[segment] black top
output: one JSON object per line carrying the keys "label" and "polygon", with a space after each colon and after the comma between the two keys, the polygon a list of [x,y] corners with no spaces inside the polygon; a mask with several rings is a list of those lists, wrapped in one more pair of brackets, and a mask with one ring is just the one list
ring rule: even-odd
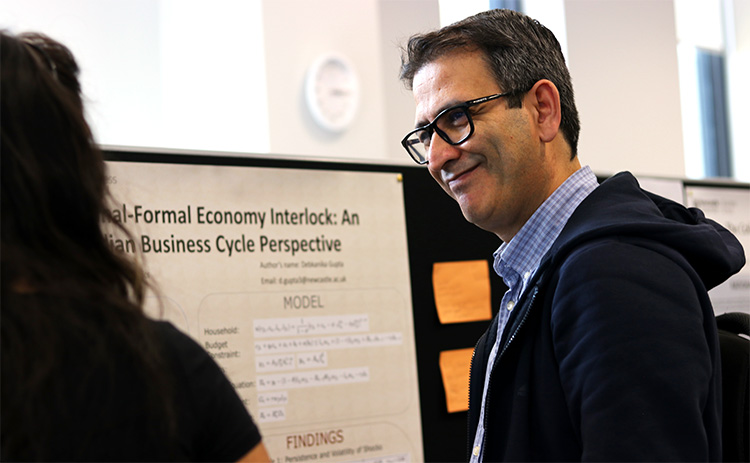
{"label": "black top", "polygon": [[[109,345],[95,345],[91,337],[70,335],[60,356],[58,379],[54,394],[60,396],[41,398],[45,411],[43,420],[33,420],[33,426],[52,431],[39,434],[50,436],[32,444],[37,450],[44,449],[41,459],[52,461],[237,461],[260,442],[261,436],[244,404],[218,365],[199,344],[168,322],[148,321],[163,351],[168,383],[162,384],[146,374],[141,366],[135,366],[132,355],[112,337],[105,336]],[[164,424],[165,406],[172,397],[174,406],[172,431]],[[106,362],[91,361],[99,357],[92,350],[115,351],[114,355],[108,354]],[[4,462],[27,458],[3,453]],[[16,398],[24,391],[17,391]]]}
{"label": "black top", "polygon": [[251,417],[234,388],[215,361],[192,339],[167,322],[156,322],[166,339],[175,361],[178,396],[177,409],[180,419],[178,424],[179,434],[179,448],[185,459],[193,461],[236,461],[247,453],[261,441],[261,436]]}

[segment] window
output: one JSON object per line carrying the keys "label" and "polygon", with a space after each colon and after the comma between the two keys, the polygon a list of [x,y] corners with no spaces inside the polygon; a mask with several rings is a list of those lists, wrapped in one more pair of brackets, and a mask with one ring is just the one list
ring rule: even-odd
{"label": "window", "polygon": [[731,114],[729,106],[727,64],[727,42],[732,39],[725,34],[725,24],[733,21],[730,1],[718,0],[674,0],[676,24],[678,39],[678,58],[680,71],[680,86],[683,120],[683,133],[687,176],[693,178],[720,177],[736,177],[732,156],[734,150],[731,135]]}

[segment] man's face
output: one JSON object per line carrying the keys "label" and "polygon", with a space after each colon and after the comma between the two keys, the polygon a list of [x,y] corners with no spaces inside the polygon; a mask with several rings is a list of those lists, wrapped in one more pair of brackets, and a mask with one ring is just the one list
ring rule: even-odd
{"label": "man's face", "polygon": [[[458,202],[466,219],[480,227],[496,234],[505,241],[510,240],[549,194],[550,165],[545,159],[544,145],[537,134],[533,108],[528,107],[526,94],[522,108],[508,109],[504,97],[469,108],[475,127],[473,135],[463,144],[452,146],[434,133],[428,159],[428,170],[446,192]],[[462,52],[449,54],[430,63],[419,70],[413,79],[413,92],[416,102],[416,126],[426,125],[443,109],[470,100],[515,89],[500,89],[480,52]]]}

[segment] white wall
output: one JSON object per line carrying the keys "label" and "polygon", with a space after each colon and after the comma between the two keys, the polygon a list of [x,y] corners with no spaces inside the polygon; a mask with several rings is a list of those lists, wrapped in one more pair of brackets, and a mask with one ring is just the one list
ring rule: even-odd
{"label": "white wall", "polygon": [[158,4],[148,0],[117,1],[73,0],[54,2],[47,0],[0,0],[0,27],[16,32],[31,30],[43,32],[61,41],[74,51],[81,70],[80,80],[88,101],[87,110],[97,139],[110,139],[118,133],[128,134],[129,142],[137,145],[148,144],[158,126],[160,116],[159,63],[159,50],[152,46],[158,34]]}
{"label": "white wall", "polygon": [[570,68],[581,119],[581,131],[579,152],[582,162],[590,164],[595,172],[607,174],[626,169],[644,175],[680,177],[685,173],[683,149],[675,24],[672,0],[634,0],[612,1],[588,0],[566,0],[566,11]]}
{"label": "white wall", "polygon": [[728,79],[727,86],[730,97],[729,106],[731,124],[730,129],[730,136],[732,140],[734,168],[734,175],[736,179],[746,182],[750,182],[750,139],[747,135],[747,131],[750,126],[750,114],[746,110],[750,97],[750,52],[750,0],[726,0],[725,2],[732,13],[733,22],[727,23]]}
{"label": "white wall", "polygon": [[[264,0],[263,5],[263,21],[265,25],[266,65],[268,89],[271,153],[290,155],[382,159],[387,157],[384,123],[385,97],[381,83],[382,75],[377,7],[377,0]],[[316,125],[304,105],[304,80],[308,68],[318,56],[332,51],[342,54],[353,63],[361,88],[358,112],[351,127],[342,133],[334,134],[327,132]]]}
{"label": "white wall", "polygon": [[[410,163],[398,141],[413,125],[414,102],[398,80],[399,47],[412,34],[440,27],[439,0],[109,0],[0,0],[0,27],[11,26],[13,31],[39,29],[61,39],[73,49],[82,65],[84,86],[98,139],[104,144],[366,160]],[[673,177],[685,177],[673,0],[555,0],[553,9],[566,15],[565,23],[549,24],[557,32],[567,30],[567,54],[582,120],[580,151],[582,161],[601,174],[627,169],[637,174]],[[362,90],[358,116],[349,130],[335,136],[316,127],[304,106],[302,88],[307,67],[319,54],[332,50],[345,54],[355,64]],[[736,69],[747,69],[749,3],[745,0],[729,0],[740,18],[736,24],[737,59],[729,63]],[[739,178],[750,178],[748,142],[735,127],[736,164]],[[748,101],[747,88],[737,78],[730,82],[730,90]],[[733,98],[733,112],[741,114],[737,98]],[[539,8],[543,0],[531,2],[539,13]]]}
{"label": "white wall", "polygon": [[176,148],[247,152],[268,152],[270,147],[268,109],[269,103],[266,88],[265,55],[261,0],[159,0],[159,35],[151,46],[157,46],[160,52],[161,124],[163,137],[152,145]]}
{"label": "white wall", "polygon": [[96,137],[103,144],[147,147],[248,152],[268,152],[269,144],[261,0],[75,0],[0,0],[0,26],[14,32],[41,31],[66,44],[74,53],[81,68],[81,83],[87,99],[87,113]]}
{"label": "white wall", "polygon": [[381,59],[383,68],[382,81],[385,109],[385,132],[383,136],[386,141],[387,158],[393,162],[413,163],[402,148],[400,142],[405,134],[414,127],[415,105],[411,92],[406,90],[398,78],[401,64],[401,47],[405,45],[409,37],[415,33],[431,30],[439,26],[440,19],[437,2],[433,1],[431,6],[424,0],[380,0],[379,5],[379,20],[381,35]]}

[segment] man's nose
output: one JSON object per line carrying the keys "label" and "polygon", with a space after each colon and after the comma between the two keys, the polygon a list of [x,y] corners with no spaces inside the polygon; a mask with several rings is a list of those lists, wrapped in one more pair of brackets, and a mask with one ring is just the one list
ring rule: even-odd
{"label": "man's nose", "polygon": [[453,145],[447,142],[436,132],[432,134],[432,137],[430,147],[427,154],[428,167],[433,170],[438,170],[442,169],[443,165],[451,160],[458,158],[460,155],[460,150],[457,145]]}

